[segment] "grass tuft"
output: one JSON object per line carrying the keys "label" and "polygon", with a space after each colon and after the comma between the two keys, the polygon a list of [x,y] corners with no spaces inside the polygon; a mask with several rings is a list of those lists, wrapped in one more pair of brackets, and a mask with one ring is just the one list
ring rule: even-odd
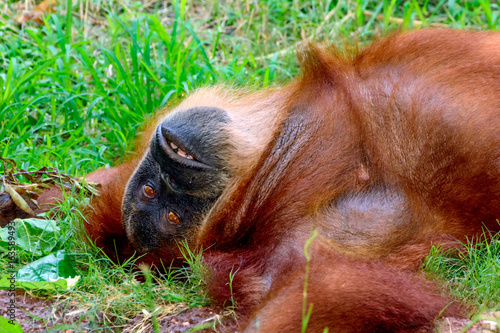
{"label": "grass tuft", "polygon": [[442,251],[434,246],[424,263],[424,269],[431,275],[445,281],[445,284],[450,293],[459,299],[464,300],[473,307],[473,312],[479,312],[498,311],[500,308],[498,301],[500,298],[500,281],[498,278],[500,275],[500,234],[496,234],[489,242],[469,242],[464,245],[466,251],[458,255]]}

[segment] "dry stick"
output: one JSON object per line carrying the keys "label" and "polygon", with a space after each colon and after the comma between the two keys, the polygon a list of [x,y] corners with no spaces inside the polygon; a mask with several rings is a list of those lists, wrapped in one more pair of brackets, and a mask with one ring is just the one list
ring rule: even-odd
{"label": "dry stick", "polygon": [[[388,21],[393,22],[400,24],[404,24],[404,19],[396,17],[390,17]],[[433,27],[447,27],[448,25],[441,23],[430,23],[429,25]],[[420,26],[425,24],[424,22],[417,20],[413,20],[412,23],[415,26]],[[362,12],[365,13],[363,14],[370,16],[374,16],[374,13],[370,11],[366,10]],[[377,21],[378,20],[384,20],[384,15],[380,14],[376,16]]]}
{"label": "dry stick", "polygon": [[97,2],[96,13],[98,13],[100,12],[100,1]]}
{"label": "dry stick", "polygon": [[4,170],[4,174],[2,176],[2,182],[4,183],[6,182],[5,175],[6,171],[7,171],[5,162],[3,159],[2,162]]}
{"label": "dry stick", "polygon": [[86,0],[85,3],[84,21],[84,37],[86,40],[88,36],[88,32],[90,28],[88,25],[88,24],[89,4],[90,0]]}
{"label": "dry stick", "polygon": [[[286,48],[280,51],[272,53],[267,55],[256,57],[255,60],[261,60],[274,57],[276,55],[283,55],[287,53],[291,50],[296,48],[298,44],[302,43],[302,41],[296,43],[292,46]],[[314,36],[319,34],[319,33],[329,19],[334,15],[338,5],[341,2],[339,1],[336,7],[329,12],[325,17],[322,22],[318,27],[313,35],[307,39],[313,39]],[[390,17],[388,21],[397,23],[401,25],[404,23],[404,19],[395,17]],[[434,27],[447,27],[448,25],[441,23],[430,23],[429,26]],[[417,20],[413,20],[412,24],[416,26],[424,25],[424,22]],[[349,13],[340,21],[344,22],[348,18],[352,18],[353,16],[350,10]],[[372,17],[374,13],[365,9],[364,14]],[[377,15],[375,19],[382,21],[385,17],[382,15]]]}
{"label": "dry stick", "polygon": [[296,49],[298,45],[302,43],[303,41],[304,40],[309,40],[313,39],[316,35],[318,35],[321,30],[329,19],[334,15],[340,3],[340,0],[335,7],[327,13],[327,14],[324,18],[321,23],[317,28],[315,32],[310,37],[304,36],[302,36],[302,41],[298,42],[297,42],[292,46],[286,48],[280,51],[269,54],[264,56],[260,56],[255,58],[256,61],[274,57],[276,55],[283,55],[287,53],[292,49]]}
{"label": "dry stick", "polygon": [[56,169],[50,169],[52,170],[42,171],[33,171],[17,172],[12,174],[12,176],[25,175],[38,174],[55,175],[72,178],[72,176],[62,173],[61,173]]}
{"label": "dry stick", "polygon": [[[57,169],[53,168],[46,171],[34,171],[28,172],[30,171],[17,172],[9,175],[13,177],[21,175],[30,175],[34,174],[41,175],[46,175],[59,178],[60,182],[64,179],[69,179],[70,181],[74,178],[73,177],[67,174],[62,173],[57,170]],[[56,180],[48,178],[51,179],[48,181],[51,181],[55,183],[55,181]],[[3,177],[4,181],[6,180],[5,175]],[[76,186],[76,181],[75,184]]]}
{"label": "dry stick", "polygon": [[252,8],[247,26],[246,33],[244,33],[248,36],[251,25],[252,24],[255,11],[255,8]]}
{"label": "dry stick", "polygon": [[[319,26],[318,26],[314,35],[318,35],[326,23],[335,13],[341,1],[338,1],[336,6],[327,14]],[[312,36],[308,39],[312,39],[314,37]]]}
{"label": "dry stick", "polygon": [[[80,18],[84,17],[83,8],[83,1],[79,1],[79,14]],[[84,35],[85,40],[87,36],[86,37],[85,32],[86,21],[84,21],[83,23],[84,25],[83,27]]]}
{"label": "dry stick", "polygon": [[154,5],[156,5],[157,1],[158,0],[149,0],[151,1],[146,1],[143,3],[143,7],[144,9],[148,9]]}

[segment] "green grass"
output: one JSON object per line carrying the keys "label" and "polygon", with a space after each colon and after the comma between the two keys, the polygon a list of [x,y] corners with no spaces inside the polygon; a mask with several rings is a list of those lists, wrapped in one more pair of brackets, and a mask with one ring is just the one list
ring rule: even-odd
{"label": "green grass", "polygon": [[500,290],[500,233],[489,242],[471,243],[465,244],[466,251],[458,256],[441,251],[437,248],[433,248],[425,261],[424,266],[425,270],[430,274],[435,276],[446,282],[447,287],[451,292],[455,296],[459,299],[464,300],[473,307],[473,311],[480,311],[485,312],[499,310]]}
{"label": "green grass", "polygon": [[[374,37],[402,27],[441,26],[474,29],[498,29],[500,22],[498,4],[488,1],[341,1],[313,1],[283,0],[261,1],[212,0],[167,2],[153,1],[146,8],[140,1],[77,1],[68,9],[70,2],[62,1],[57,13],[45,19],[45,25],[29,24],[22,28],[14,24],[19,4],[11,0],[3,7],[0,17],[0,157],[14,159],[20,168],[31,171],[50,165],[67,174],[83,175],[100,167],[117,164],[132,150],[134,138],[141,134],[141,125],[159,108],[174,104],[196,88],[222,82],[256,89],[285,82],[299,72],[293,49],[304,37],[341,45],[346,41],[364,43]],[[194,306],[206,303],[195,264],[193,270],[185,272],[176,271],[154,283],[137,284],[127,269],[131,262],[116,267],[96,249],[87,245],[78,232],[82,219],[79,208],[85,201],[84,196],[68,197],[58,215],[58,222],[68,239],[62,247],[74,256],[82,280],[75,290],[63,295],[61,302],[78,302],[88,308],[85,316],[94,323],[99,318],[100,327],[113,330],[148,308],[155,316],[172,310],[168,306],[173,303]],[[498,243],[492,243],[489,248],[470,249],[468,263],[435,257],[426,264],[431,271],[446,278],[459,297],[469,300],[479,309],[490,309],[496,305],[488,297],[499,296],[500,285],[491,276],[482,278],[485,273],[498,273]],[[20,265],[36,259],[23,253]],[[6,258],[1,257],[0,266],[6,266]]]}

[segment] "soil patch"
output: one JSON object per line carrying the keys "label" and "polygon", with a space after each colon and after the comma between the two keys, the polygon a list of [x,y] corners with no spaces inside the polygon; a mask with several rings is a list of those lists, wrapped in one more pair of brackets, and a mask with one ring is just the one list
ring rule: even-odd
{"label": "soil patch", "polygon": [[[24,332],[42,333],[46,332],[52,328],[59,332],[71,333],[80,332],[84,333],[98,329],[102,318],[98,313],[91,322],[86,310],[70,305],[63,305],[68,302],[59,302],[55,299],[43,299],[32,296],[21,290],[17,290],[15,299],[16,303],[16,320],[21,326]],[[185,332],[202,325],[205,329],[197,330],[199,332],[232,331],[236,323],[233,315],[221,308],[210,306],[205,307],[193,308],[170,314],[161,314],[156,317],[161,332],[170,333]],[[154,332],[152,321],[148,315],[144,314],[133,319],[119,329],[123,332]],[[0,290],[0,301],[3,305],[0,309],[0,315],[8,319],[6,306],[10,300],[7,290]]]}
{"label": "soil patch", "polygon": [[[54,299],[43,299],[34,297],[21,290],[16,290],[16,320],[21,326],[24,332],[42,333],[56,326],[56,331],[61,331],[66,333],[81,332],[85,333],[99,328],[99,323],[102,319],[99,314],[90,322],[85,309],[80,309],[76,306],[68,306]],[[169,333],[186,332],[196,327],[204,327],[196,332],[233,332],[236,328],[236,322],[234,316],[220,307],[207,306],[182,310],[171,314],[161,314],[157,316],[158,327],[162,333]],[[121,329],[123,333],[142,332],[154,332],[152,320],[148,314],[143,314],[131,320]],[[438,332],[458,333],[472,321],[467,319],[451,318],[444,318],[437,323]],[[492,321],[480,320],[467,330],[468,333],[500,333],[498,326]],[[0,303],[4,304],[0,309],[0,316],[8,318],[6,306],[9,302],[8,291],[0,289]],[[500,313],[487,314],[492,317],[500,317]]]}

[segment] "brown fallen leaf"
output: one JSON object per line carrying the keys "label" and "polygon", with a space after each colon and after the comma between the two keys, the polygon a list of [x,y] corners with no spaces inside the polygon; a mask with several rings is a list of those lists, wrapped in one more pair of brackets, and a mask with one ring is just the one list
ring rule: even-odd
{"label": "brown fallen leaf", "polygon": [[3,183],[5,192],[9,194],[16,205],[18,207],[24,211],[25,212],[33,216],[35,215],[35,214],[28,204],[21,196],[21,195],[16,192],[10,185],[5,182]]}
{"label": "brown fallen leaf", "polygon": [[52,13],[56,12],[57,0],[44,0],[36,6],[29,11],[22,14],[16,21],[20,24],[25,24],[30,21],[38,23],[43,25],[43,16]]}

